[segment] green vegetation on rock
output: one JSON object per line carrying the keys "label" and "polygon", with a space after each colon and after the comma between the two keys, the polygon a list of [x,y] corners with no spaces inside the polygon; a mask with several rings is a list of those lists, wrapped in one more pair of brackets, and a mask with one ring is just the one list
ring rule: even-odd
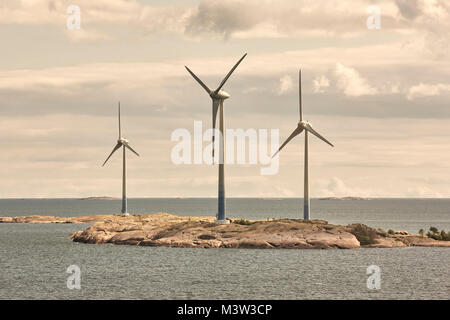
{"label": "green vegetation on rock", "polygon": [[235,219],[237,220],[233,220],[232,223],[242,225],[251,225],[255,222],[252,222],[246,219]]}
{"label": "green vegetation on rock", "polygon": [[352,233],[357,239],[360,243],[362,245],[368,245],[375,244],[376,242],[377,235],[377,231],[374,229],[362,224],[353,224],[349,227],[351,227],[350,233]]}
{"label": "green vegetation on rock", "polygon": [[432,239],[437,240],[450,241],[450,230],[449,232],[445,232],[445,230],[441,230],[441,233],[437,228],[433,227],[430,227],[428,234],[427,232],[427,237]]}

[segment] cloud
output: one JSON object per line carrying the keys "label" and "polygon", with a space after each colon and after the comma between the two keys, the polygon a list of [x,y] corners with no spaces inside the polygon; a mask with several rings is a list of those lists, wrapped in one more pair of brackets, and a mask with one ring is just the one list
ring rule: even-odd
{"label": "cloud", "polygon": [[78,29],[79,30],[74,29],[76,30],[66,30],[66,35],[68,36],[69,40],[75,43],[83,41],[86,42],[96,42],[100,41],[111,40],[112,38],[111,36],[106,33],[94,30]]}
{"label": "cloud", "polygon": [[[332,150],[316,139],[311,138],[311,189],[314,195],[409,196],[430,194],[435,191],[445,196],[450,195],[448,184],[434,182],[449,168],[450,154],[445,147],[450,137],[447,128],[450,115],[447,96],[450,59],[437,60],[434,55],[423,55],[422,49],[444,53],[449,31],[445,1],[416,1],[400,12],[394,1],[382,0],[378,2],[382,9],[382,30],[369,32],[365,26],[367,1],[271,1],[267,0],[177,1],[163,2],[108,0],[77,0],[82,16],[81,34],[66,32],[66,8],[72,1],[0,1],[0,20],[5,58],[0,71],[0,135],[4,138],[2,144],[8,151],[0,160],[0,173],[4,179],[0,192],[1,196],[69,196],[120,193],[120,157],[114,157],[108,167],[99,167],[111,150],[117,133],[117,99],[122,101],[124,131],[143,158],[130,158],[130,193],[134,196],[213,196],[218,173],[210,166],[175,166],[169,161],[172,144],[168,143],[172,131],[177,128],[191,128],[193,120],[204,120],[204,128],[210,128],[210,105],[202,89],[183,68],[187,64],[210,86],[216,85],[247,48],[250,55],[239,67],[225,88],[233,97],[227,101],[227,125],[231,128],[280,128],[281,139],[291,132],[294,118],[298,117],[295,72],[301,66],[304,71],[304,92],[308,119],[337,146]],[[260,167],[229,166],[229,190],[231,196],[302,196],[301,139],[296,139],[283,155],[279,174],[264,180],[258,175]],[[429,177],[430,183],[415,182],[408,179]],[[426,95],[434,95],[432,107],[427,107]],[[417,39],[423,41],[404,46],[404,40]],[[230,38],[225,45],[214,38]],[[407,189],[426,186],[428,191]],[[193,188],[185,189],[186,181],[192,182]],[[345,97],[364,96],[359,101]],[[67,43],[61,35],[76,43]]]}
{"label": "cloud", "polygon": [[446,196],[444,194],[440,192],[435,190],[435,188],[427,186],[415,186],[411,187],[406,188],[406,196],[408,197],[421,198],[441,198]]}
{"label": "cloud", "polygon": [[338,177],[334,176],[330,178],[317,179],[312,181],[312,186],[311,191],[313,197],[328,197],[332,196],[334,197],[357,196],[364,197],[373,196],[374,190],[369,189],[364,186],[364,188],[353,187],[349,187],[347,182],[350,180],[353,184],[354,183],[353,179],[347,178],[345,183],[343,179]]}
{"label": "cloud", "polygon": [[387,89],[391,91],[389,92],[396,94],[394,93],[399,93],[400,91],[399,86],[396,84],[390,84],[389,89]]}
{"label": "cloud", "polygon": [[443,93],[444,92],[450,91],[450,84],[428,84],[420,83],[420,84],[410,87],[407,94],[407,99],[409,100],[413,100],[417,98],[425,97],[430,96],[437,96]]}
{"label": "cloud", "polygon": [[[273,0],[204,0],[194,5],[189,6],[181,2],[173,5],[157,6],[133,0],[98,0],[94,2],[89,0],[79,0],[75,3],[81,8],[82,23],[91,26],[107,26],[113,24],[127,27],[145,34],[175,34],[192,38],[198,38],[208,36],[228,38],[236,36],[242,38],[318,36],[333,37],[338,36],[351,37],[369,32],[365,26],[367,1],[361,0],[349,2],[334,0],[317,1],[311,0],[286,0],[282,2]],[[63,26],[67,17],[66,8],[73,3],[68,0],[42,0],[26,1],[4,0],[0,5],[0,24],[41,24],[57,26]],[[378,3],[383,9],[383,28],[401,32],[404,25],[396,17],[397,7],[389,1],[385,0]]]}
{"label": "cloud", "polygon": [[347,67],[340,63],[337,63],[334,71],[337,78],[337,84],[338,88],[342,90],[345,95],[355,97],[365,95],[372,95],[377,94],[378,90],[368,84],[367,80],[362,77],[354,68]]}
{"label": "cloud", "polygon": [[446,0],[396,0],[396,4],[398,8],[399,15],[404,22],[406,27],[416,35],[409,42],[420,48],[424,53],[429,55],[436,59],[445,58],[449,56],[449,48],[450,36],[448,31],[450,28],[450,3]]}
{"label": "cloud", "polygon": [[337,177],[333,177],[329,182],[327,187],[327,191],[331,192],[332,194],[336,196],[353,195],[355,194],[355,191],[347,187],[343,181]]}
{"label": "cloud", "polygon": [[242,90],[243,93],[247,94],[252,93],[256,93],[263,92],[267,89],[266,88],[259,86],[251,86],[249,87],[248,87]]}
{"label": "cloud", "polygon": [[[146,5],[134,0],[127,1],[123,0],[98,0],[94,2],[89,0],[79,0],[75,2],[68,0],[38,0],[28,1],[2,0],[0,4],[0,24],[40,25],[57,27],[61,30],[66,30],[66,22],[70,15],[66,11],[69,6],[75,4],[80,7],[81,30],[88,29],[77,33],[66,33],[71,40],[81,41],[85,40],[89,41],[111,37],[115,29],[110,26],[120,26],[142,34],[184,34],[186,17],[194,10],[183,6],[156,6]],[[106,29],[103,33],[92,29]],[[110,34],[106,35],[108,29]]]}
{"label": "cloud", "polygon": [[202,1],[196,9],[194,13],[188,18],[185,32],[190,35],[196,37],[205,33],[209,34],[213,33],[221,35],[225,38],[229,38],[231,34],[237,31],[247,30],[256,24],[261,20],[260,14],[263,14],[263,6],[259,5],[253,1],[238,1],[234,0],[214,1]]}
{"label": "cloud", "polygon": [[317,77],[313,80],[313,89],[315,93],[320,93],[325,91],[324,88],[328,88],[330,86],[330,82],[328,78],[327,77],[322,75],[323,76]]}
{"label": "cloud", "polygon": [[293,86],[293,81],[291,77],[292,76],[286,75],[281,78],[280,77],[280,82],[279,87],[277,91],[278,95],[281,95],[286,93],[292,90]]}
{"label": "cloud", "polygon": [[[369,32],[364,23],[367,18],[366,8],[369,4],[363,0],[349,2],[333,0],[316,1],[312,0],[287,0],[283,1],[267,0],[207,0],[200,3],[187,20],[186,31],[187,35],[214,34],[222,36],[226,39],[233,37],[244,38],[318,36],[325,37],[352,37]],[[402,23],[396,19],[397,7],[389,1],[379,1],[379,5],[383,7],[383,28],[400,31],[403,27]]]}
{"label": "cloud", "polygon": [[94,2],[87,0],[79,0],[75,2],[68,0],[37,0],[27,1],[3,0],[0,4],[0,23],[7,24],[32,24],[59,25],[64,26],[67,19],[70,15],[66,11],[70,5],[76,5],[80,7],[81,18],[83,22],[91,23],[96,22],[128,22],[134,16],[138,15],[144,6],[133,0],[129,1],[119,0],[98,0]]}
{"label": "cloud", "polygon": [[[75,3],[81,8],[81,27],[84,31],[77,33],[65,32],[66,21],[69,16],[66,12],[67,7],[73,3],[69,0],[38,0],[28,1],[4,0],[0,3],[0,24],[17,25],[50,26],[64,32],[71,42],[91,42],[116,38],[118,27],[140,37],[167,35],[174,35],[188,41],[221,38],[226,40],[231,38],[248,39],[297,38],[312,37],[324,39],[339,38],[369,39],[374,33],[365,26],[367,15],[366,9],[369,4],[366,0],[345,1],[331,0],[318,1],[312,0],[286,0],[281,2],[273,0],[205,0],[195,3],[174,2],[170,5],[161,6],[135,0],[79,0]],[[398,0],[394,2],[387,0],[381,0],[376,3],[382,8],[382,30],[400,38],[410,34],[404,44],[434,59],[443,59],[449,56],[450,48],[450,5],[444,0]]]}
{"label": "cloud", "polygon": [[419,7],[419,0],[395,0],[395,2],[399,10],[400,14],[404,17],[408,19],[413,19],[420,15],[421,14],[421,10]]}
{"label": "cloud", "polygon": [[[326,114],[374,117],[419,117],[448,118],[450,114],[444,99],[437,99],[432,109],[424,109],[420,99],[408,102],[406,96],[410,87],[420,83],[445,83],[449,75],[448,62],[420,59],[407,50],[403,51],[396,45],[376,45],[338,50],[334,48],[317,48],[286,52],[252,53],[237,69],[232,81],[227,83],[227,88],[233,96],[229,103],[240,102],[250,107],[242,112],[252,112],[257,104],[259,111],[272,115],[276,112],[273,105],[289,103],[291,89],[297,86],[297,81],[288,78],[292,71],[297,69],[301,60],[304,72],[304,88],[305,97],[314,90],[313,79],[319,81],[322,75],[330,81],[329,86],[324,93],[315,97],[315,106],[309,112],[315,114]],[[81,63],[69,66],[19,69],[0,69],[0,94],[1,114],[48,112],[91,113],[92,106],[98,106],[101,115],[107,110],[107,100],[127,99],[129,103],[138,104],[143,110],[175,112],[183,111],[188,105],[198,111],[202,110],[202,104],[198,104],[195,92],[201,88],[189,75],[183,66],[188,65],[207,84],[211,86],[218,83],[240,55],[233,52],[229,55],[217,56],[202,56],[195,58],[177,57],[173,59],[148,62]],[[339,98],[377,91],[377,96],[364,95],[364,107]],[[336,60],[341,62],[341,69],[355,71],[336,75]],[[368,59],[355,60],[354,56],[364,56]],[[358,89],[363,82],[365,90]],[[355,77],[365,81],[352,81]]]}

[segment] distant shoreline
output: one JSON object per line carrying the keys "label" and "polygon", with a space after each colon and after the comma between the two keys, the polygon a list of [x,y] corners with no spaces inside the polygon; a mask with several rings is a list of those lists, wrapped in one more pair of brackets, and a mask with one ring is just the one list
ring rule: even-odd
{"label": "distant shoreline", "polygon": [[[400,200],[450,200],[450,197],[433,198],[401,197],[336,197],[319,197],[315,198],[311,198],[311,200],[341,200],[347,198],[357,200]],[[115,200],[122,198],[118,197],[97,197],[93,196],[93,197],[29,197],[20,197],[0,198],[0,200],[82,200],[96,198],[111,198]],[[256,197],[227,197],[227,199],[243,199],[266,200],[278,200],[276,201],[294,199],[303,200],[302,197]],[[174,197],[128,197],[128,199],[171,199],[175,200],[196,199],[216,199],[216,197]]]}

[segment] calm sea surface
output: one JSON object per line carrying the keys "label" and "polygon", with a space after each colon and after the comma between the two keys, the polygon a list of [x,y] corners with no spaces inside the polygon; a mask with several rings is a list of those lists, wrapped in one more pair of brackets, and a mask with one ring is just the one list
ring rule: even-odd
{"label": "calm sea surface", "polygon": [[[184,249],[82,244],[72,242],[69,237],[71,232],[86,228],[87,224],[40,225],[36,224],[0,224],[0,299],[248,299],[450,299],[450,248],[414,248],[335,250],[259,250],[237,249]],[[312,200],[312,217],[336,224],[359,222],[378,228],[401,230],[417,233],[420,228],[427,229],[431,226],[450,231],[450,199],[377,199],[368,201]],[[116,213],[120,207],[120,201],[60,199],[42,200],[6,200],[0,200],[0,216],[48,215],[63,216],[75,216]],[[228,216],[255,219],[284,217],[301,218],[302,199],[267,200],[257,199],[228,199],[227,204]],[[180,215],[195,215],[214,216],[216,211],[216,199],[129,199],[129,211],[133,213],[151,213],[163,211]],[[373,264],[381,267],[381,290],[368,290],[366,284],[366,268]],[[66,268],[71,265],[78,265],[81,269],[81,290],[69,290],[66,285],[67,277]]]}

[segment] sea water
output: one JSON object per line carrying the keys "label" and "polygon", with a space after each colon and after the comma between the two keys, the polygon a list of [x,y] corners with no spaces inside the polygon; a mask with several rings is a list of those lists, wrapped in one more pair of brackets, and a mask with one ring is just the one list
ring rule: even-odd
{"label": "sea water", "polygon": [[[86,228],[89,224],[0,224],[0,299],[450,299],[450,249],[415,247],[387,249],[325,250],[261,250],[239,249],[191,249],[82,244],[71,242],[69,233]],[[385,199],[344,201],[340,200],[315,200],[311,202],[312,218],[323,219],[335,224],[363,223],[376,228],[403,230],[416,233],[421,228],[426,230],[431,226],[450,231],[450,199]],[[0,200],[0,216],[50,215],[61,216],[77,216],[116,213],[120,208],[120,201],[111,200],[43,199]],[[255,219],[288,217],[301,218],[302,199],[250,199],[236,198],[227,200],[228,216]],[[129,199],[129,212],[138,213],[168,212],[179,215],[215,216],[216,199]],[[367,268],[370,264],[380,266],[381,289],[367,288]],[[81,289],[67,289],[67,279],[70,275],[66,271],[73,264],[81,269]]]}

